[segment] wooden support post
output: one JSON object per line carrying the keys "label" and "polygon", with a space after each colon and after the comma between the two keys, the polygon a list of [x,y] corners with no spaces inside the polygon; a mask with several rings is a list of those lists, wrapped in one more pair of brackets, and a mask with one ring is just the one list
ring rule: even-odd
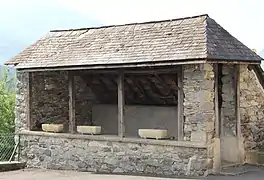
{"label": "wooden support post", "polygon": [[[221,124],[219,104],[219,74],[219,64],[215,64],[213,65],[214,75],[214,98],[215,116],[215,135],[213,143],[213,149],[214,147],[213,154],[213,171],[216,173],[220,172],[221,166],[221,141],[220,137],[221,133]],[[210,143],[212,143],[211,141]]]}
{"label": "wooden support post", "polygon": [[121,71],[118,76],[118,134],[120,137],[124,137],[125,130],[124,117],[124,75],[123,71]]}
{"label": "wooden support post", "polygon": [[235,78],[234,76],[235,83],[235,107],[236,125],[236,135],[237,139],[238,157],[238,163],[244,163],[244,147],[242,134],[241,130],[241,126],[240,109],[240,65],[238,64],[239,65],[235,65]]}
{"label": "wooden support post", "polygon": [[219,103],[219,70],[218,66],[219,66],[218,64],[214,64],[214,98],[215,114],[215,136],[216,138],[220,138],[221,126],[220,118]]}
{"label": "wooden support post", "polygon": [[75,83],[74,74],[70,71],[68,71],[68,77],[69,83],[68,81],[69,98],[69,132],[71,133],[75,133],[76,131],[76,127],[75,110]]}
{"label": "wooden support post", "polygon": [[184,100],[183,89],[183,71],[182,66],[179,66],[179,68],[177,72],[178,72],[177,75],[178,91],[178,102],[177,106],[178,110],[178,140],[183,140],[184,132],[183,133],[184,129],[184,113],[183,104]]}
{"label": "wooden support post", "polygon": [[32,72],[28,72],[28,80],[27,89],[28,93],[27,102],[27,128],[28,130],[32,130],[32,127],[33,123],[32,125],[31,113],[32,107],[31,109],[32,103]]}
{"label": "wooden support post", "polygon": [[237,121],[236,126],[236,134],[238,137],[241,133],[241,128],[240,111],[240,69],[239,65],[235,65],[235,78],[234,76],[235,84],[235,107],[236,123]]}

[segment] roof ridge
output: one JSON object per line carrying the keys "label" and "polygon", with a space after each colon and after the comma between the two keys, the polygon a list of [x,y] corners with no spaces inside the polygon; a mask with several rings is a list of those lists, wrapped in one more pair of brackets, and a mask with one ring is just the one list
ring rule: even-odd
{"label": "roof ridge", "polygon": [[199,14],[201,15],[190,16],[178,18],[171,19],[167,19],[154,21],[149,21],[139,22],[129,23],[113,25],[106,25],[90,27],[85,28],[67,29],[50,30],[50,32],[56,32],[73,31],[77,31],[93,29],[107,28],[112,27],[116,27],[132,25],[149,24],[153,23],[157,23],[166,22],[182,20],[189,19],[197,18],[205,16],[205,17],[209,17],[209,15],[207,14]]}

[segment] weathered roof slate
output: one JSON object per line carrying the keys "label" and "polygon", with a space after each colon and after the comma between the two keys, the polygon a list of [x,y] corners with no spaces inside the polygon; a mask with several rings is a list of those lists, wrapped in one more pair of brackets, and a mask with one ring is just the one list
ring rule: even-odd
{"label": "weathered roof slate", "polygon": [[258,61],[262,59],[231,35],[207,15],[201,15],[199,16],[170,20],[142,23],[138,23],[122,25],[80,29],[50,31],[47,35],[39,40],[34,44],[26,49],[18,55],[5,63],[8,64],[18,64],[17,68],[41,68],[71,66],[98,65],[128,64],[135,63],[161,62],[165,61],[169,62],[183,60],[190,60],[190,61],[203,59],[218,60]]}

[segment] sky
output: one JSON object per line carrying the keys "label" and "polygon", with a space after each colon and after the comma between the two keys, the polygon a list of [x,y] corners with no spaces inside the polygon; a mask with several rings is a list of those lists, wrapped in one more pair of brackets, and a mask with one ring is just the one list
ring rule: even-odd
{"label": "sky", "polygon": [[17,54],[43,36],[51,29],[58,29],[81,28],[95,26],[149,21],[167,19],[171,19],[188,16],[192,16],[202,14],[207,14],[216,21],[234,36],[250,48],[255,49],[264,57],[264,13],[263,9],[264,5],[264,0],[0,0],[0,64]]}

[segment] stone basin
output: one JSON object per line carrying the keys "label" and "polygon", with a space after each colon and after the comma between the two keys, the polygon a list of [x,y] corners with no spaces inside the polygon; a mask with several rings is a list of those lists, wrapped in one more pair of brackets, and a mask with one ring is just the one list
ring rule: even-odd
{"label": "stone basin", "polygon": [[168,131],[163,129],[138,129],[138,135],[142,138],[160,139],[164,139],[168,138]]}
{"label": "stone basin", "polygon": [[64,125],[62,124],[42,124],[42,130],[46,132],[55,132],[56,133],[63,132],[64,128]]}
{"label": "stone basin", "polygon": [[81,133],[82,134],[93,134],[91,135],[101,134],[101,126],[77,126],[77,132]]}

